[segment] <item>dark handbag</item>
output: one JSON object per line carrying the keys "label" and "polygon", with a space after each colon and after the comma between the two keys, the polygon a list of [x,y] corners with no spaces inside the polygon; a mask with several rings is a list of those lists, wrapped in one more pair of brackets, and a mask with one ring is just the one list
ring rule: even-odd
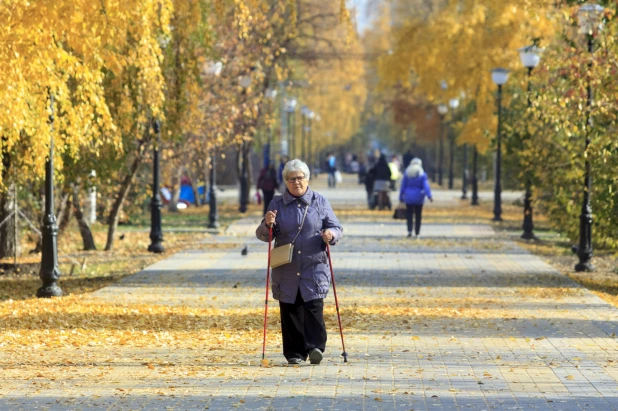
{"label": "dark handbag", "polygon": [[406,218],[406,208],[404,204],[399,204],[397,208],[394,211],[393,215],[393,219],[400,220],[405,220]]}

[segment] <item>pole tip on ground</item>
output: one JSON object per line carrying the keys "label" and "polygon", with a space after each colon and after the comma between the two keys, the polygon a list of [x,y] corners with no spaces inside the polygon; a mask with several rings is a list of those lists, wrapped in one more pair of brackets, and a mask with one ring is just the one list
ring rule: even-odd
{"label": "pole tip on ground", "polygon": [[260,366],[263,367],[269,367],[269,360],[267,359],[262,359],[260,363]]}

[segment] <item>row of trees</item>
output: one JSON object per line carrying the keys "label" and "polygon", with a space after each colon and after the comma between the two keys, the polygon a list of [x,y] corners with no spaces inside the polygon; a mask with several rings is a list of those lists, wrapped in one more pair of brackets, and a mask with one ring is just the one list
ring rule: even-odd
{"label": "row of trees", "polygon": [[[169,180],[181,170],[198,179],[208,171],[211,150],[236,149],[239,170],[243,168],[259,132],[275,124],[281,101],[266,98],[269,88],[286,92],[295,80],[304,80],[309,85],[302,90],[292,90],[321,114],[322,120],[314,129],[318,149],[326,133],[348,135],[351,109],[364,96],[361,88],[349,94],[339,92],[323,98],[337,82],[342,87],[362,74],[354,63],[337,57],[359,45],[346,4],[320,0],[289,1],[285,0],[108,0],[34,1],[10,0],[0,9],[0,43],[0,67],[4,74],[0,80],[0,154],[2,158],[0,165],[0,221],[13,210],[15,186],[23,187],[21,199],[32,219],[40,221],[43,169],[52,140],[56,148],[55,159],[59,192],[59,224],[62,230],[74,209],[83,229],[85,249],[95,249],[80,207],[82,194],[94,184],[104,205],[100,211],[110,225],[105,250],[113,248],[116,227],[127,200],[147,191],[147,187],[133,187],[137,176],[149,173],[148,163],[153,146],[158,144],[164,160],[163,178]],[[12,220],[0,227],[0,256],[12,255],[16,246],[12,241]],[[151,128],[154,119],[162,120],[162,141],[158,143]],[[54,98],[55,123],[53,129],[48,122],[51,94]],[[345,118],[337,117],[336,109],[349,109]]]}
{"label": "row of trees", "polygon": [[[615,132],[617,107],[615,74],[618,68],[618,48],[614,39],[618,26],[615,18],[616,2],[603,1],[602,30],[597,27],[587,33],[578,33],[578,11],[583,1],[551,1],[436,0],[420,4],[417,16],[396,20],[389,34],[392,38],[390,52],[379,59],[378,68],[383,93],[398,93],[413,106],[431,108],[455,98],[461,99],[460,114],[456,121],[457,143],[473,145],[482,153],[494,147],[497,122],[495,94],[496,87],[491,81],[491,70],[499,66],[511,70],[511,78],[504,88],[503,136],[504,150],[510,163],[520,169],[522,186],[525,175],[532,176],[536,203],[546,212],[554,226],[574,240],[578,237],[584,185],[585,159],[589,160],[593,177],[592,202],[595,218],[594,240],[599,245],[618,246],[617,177],[613,171],[617,165]],[[517,49],[532,44],[544,49],[540,64],[531,75],[532,93],[527,92],[527,72],[520,62]],[[594,90],[594,102],[587,108],[587,86]],[[593,36],[593,51],[588,52],[587,36]],[[407,2],[394,1],[391,6],[395,9]],[[528,96],[533,107],[528,108]]]}

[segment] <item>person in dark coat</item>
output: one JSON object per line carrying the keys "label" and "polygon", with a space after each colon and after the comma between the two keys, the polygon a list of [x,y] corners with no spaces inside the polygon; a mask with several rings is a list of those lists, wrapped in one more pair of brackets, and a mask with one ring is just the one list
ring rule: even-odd
{"label": "person in dark coat", "polygon": [[414,156],[410,150],[409,148],[403,156],[403,164],[402,169],[405,171],[407,169],[411,162],[414,157]]}
{"label": "person in dark coat", "polygon": [[269,238],[269,228],[272,227],[276,246],[294,243],[292,262],[273,268],[272,273],[272,294],[274,299],[279,300],[283,346],[283,353],[289,364],[300,364],[309,357],[311,364],[320,364],[326,346],[327,336],[323,315],[323,299],[327,296],[331,279],[325,242],[333,246],[343,237],[343,229],[325,197],[309,189],[310,172],[308,166],[300,160],[296,159],[287,163],[283,171],[283,175],[287,188],[283,195],[276,196],[270,203],[266,215],[256,230],[257,239],[267,242]]}
{"label": "person in dark coat", "polygon": [[414,158],[406,170],[401,185],[399,197],[400,202],[405,202],[406,206],[406,216],[408,233],[408,237],[412,236],[413,223],[415,222],[414,227],[415,236],[418,240],[420,236],[421,221],[423,205],[426,197],[433,203],[432,195],[427,176],[422,167],[422,161],[418,158]]}
{"label": "person in dark coat", "polygon": [[374,176],[374,183],[373,190],[378,192],[378,207],[380,211],[387,207],[391,210],[389,195],[391,176],[391,171],[387,162],[384,154],[381,154],[374,168],[375,169]]}
{"label": "person in dark coat", "polygon": [[259,176],[257,180],[257,189],[261,189],[263,194],[263,213],[266,214],[268,207],[274,196],[274,193],[278,186],[277,177],[277,171],[273,162],[270,162],[268,167],[262,169]]}

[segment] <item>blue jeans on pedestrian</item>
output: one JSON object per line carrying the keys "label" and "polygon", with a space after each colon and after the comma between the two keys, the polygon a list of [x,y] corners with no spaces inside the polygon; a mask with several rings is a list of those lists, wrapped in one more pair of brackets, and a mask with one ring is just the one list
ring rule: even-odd
{"label": "blue jeans on pedestrian", "polygon": [[333,188],[337,187],[336,186],[336,183],[335,172],[329,172],[328,175],[328,187]]}

